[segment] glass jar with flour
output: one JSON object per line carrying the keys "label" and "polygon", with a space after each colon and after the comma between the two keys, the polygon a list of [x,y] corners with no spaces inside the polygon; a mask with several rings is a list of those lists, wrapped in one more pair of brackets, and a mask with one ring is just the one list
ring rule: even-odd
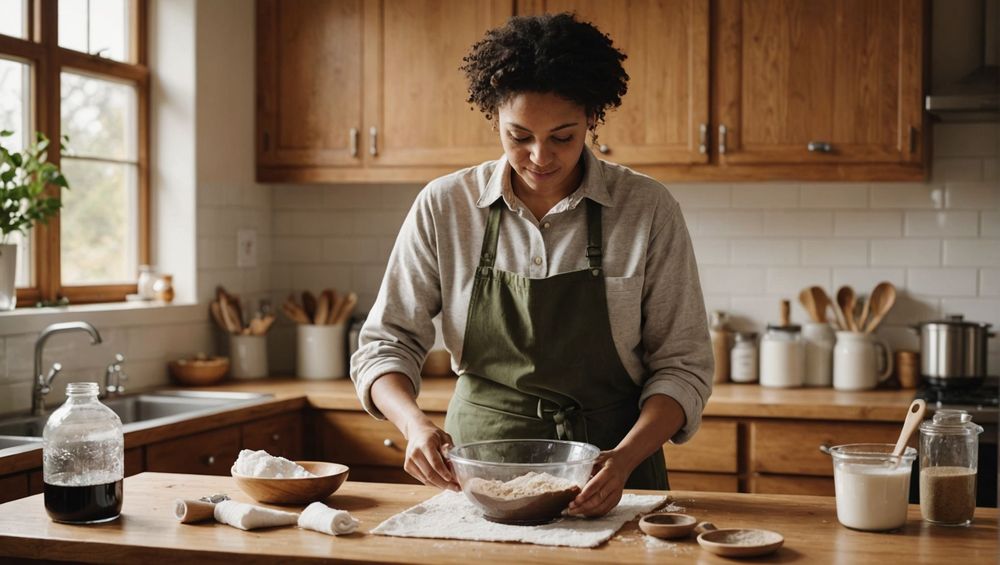
{"label": "glass jar with flour", "polygon": [[976,504],[976,486],[978,451],[978,437],[983,431],[982,427],[972,422],[970,414],[963,410],[942,409],[935,413],[932,420],[924,421],[920,427],[920,505],[923,518],[927,521],[938,525],[965,526],[971,524]]}

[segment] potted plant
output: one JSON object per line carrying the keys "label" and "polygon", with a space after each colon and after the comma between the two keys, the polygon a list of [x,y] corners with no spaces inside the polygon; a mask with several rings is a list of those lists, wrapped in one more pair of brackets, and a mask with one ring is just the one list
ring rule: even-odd
{"label": "potted plant", "polygon": [[12,136],[13,131],[0,131],[0,310],[13,310],[16,304],[15,278],[16,274],[16,245],[9,243],[10,236],[16,232],[27,235],[36,222],[46,223],[61,208],[61,200],[47,190],[49,184],[68,189],[69,185],[56,165],[47,161],[47,151],[51,142],[39,132],[35,142],[18,153],[10,150],[4,145],[4,138]]}

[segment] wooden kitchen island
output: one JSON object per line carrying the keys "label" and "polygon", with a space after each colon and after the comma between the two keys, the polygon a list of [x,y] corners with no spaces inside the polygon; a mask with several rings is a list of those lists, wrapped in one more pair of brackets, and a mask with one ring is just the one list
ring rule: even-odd
{"label": "wooden kitchen island", "polygon": [[[245,531],[212,522],[193,525],[180,525],[172,515],[173,500],[224,492],[237,500],[251,502],[230,477],[156,473],[143,473],[126,479],[123,515],[113,523],[90,526],[72,526],[51,522],[45,512],[41,494],[0,505],[0,561],[15,559],[62,560],[80,562],[195,562],[284,563],[314,561],[386,563],[565,563],[666,563],[671,562],[734,563],[703,551],[693,537],[669,542],[645,537],[631,520],[607,543],[593,550],[518,544],[386,537],[366,533],[385,519],[438,493],[436,489],[423,486],[348,482],[325,502],[331,506],[348,510],[363,523],[357,534],[335,537],[293,527]],[[670,500],[690,514],[723,527],[760,527],[784,534],[785,544],[776,554],[752,560],[756,562],[836,563],[849,564],[929,563],[996,564],[998,553],[997,509],[977,509],[974,525],[967,528],[934,527],[921,520],[918,506],[911,506],[906,527],[890,533],[855,532],[837,523],[834,498],[805,496],[684,492],[670,492]]]}

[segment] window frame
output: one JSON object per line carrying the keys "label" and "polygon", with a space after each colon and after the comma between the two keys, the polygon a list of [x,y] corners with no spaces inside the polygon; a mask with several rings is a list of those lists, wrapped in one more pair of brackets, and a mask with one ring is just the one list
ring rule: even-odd
{"label": "window frame", "polygon": [[[28,39],[0,35],[0,55],[24,61],[30,65],[31,93],[28,106],[33,130],[44,133],[51,140],[61,140],[61,72],[85,72],[95,77],[129,82],[135,85],[137,98],[138,224],[138,264],[149,264],[150,260],[150,72],[148,66],[148,51],[147,2],[143,0],[129,0],[132,30],[130,50],[136,59],[134,63],[121,62],[60,47],[58,43],[58,0],[31,0],[27,3]],[[98,285],[64,285],[61,280],[60,229],[60,214],[55,214],[46,225],[35,224],[33,243],[35,274],[33,287],[17,288],[16,293],[18,306],[34,306],[38,301],[53,302],[64,296],[72,304],[125,301],[127,294],[137,293],[137,283]],[[47,159],[58,166],[61,160],[60,152],[51,148]],[[50,187],[51,194],[58,195],[57,187]]]}

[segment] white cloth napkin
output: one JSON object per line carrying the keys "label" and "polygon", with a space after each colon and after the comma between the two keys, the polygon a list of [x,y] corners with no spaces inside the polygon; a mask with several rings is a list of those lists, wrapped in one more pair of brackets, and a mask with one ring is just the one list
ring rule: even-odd
{"label": "white cloth napkin", "polygon": [[605,516],[598,518],[579,518],[565,517],[552,523],[536,526],[522,526],[502,524],[487,521],[479,510],[460,493],[446,491],[426,501],[388,519],[373,529],[370,533],[390,536],[491,541],[507,541],[556,546],[583,547],[596,547],[611,538],[624,524],[638,515],[659,508],[666,500],[667,496],[624,494],[619,504]]}
{"label": "white cloth napkin", "polygon": [[214,517],[216,521],[244,530],[248,530],[265,527],[273,527],[297,524],[299,514],[270,509],[250,504],[227,500],[216,504],[214,511]]}
{"label": "white cloth napkin", "polygon": [[332,508],[320,502],[313,502],[298,516],[298,527],[312,530],[331,535],[340,535],[353,533],[357,528],[360,522],[354,518],[346,511]]}

